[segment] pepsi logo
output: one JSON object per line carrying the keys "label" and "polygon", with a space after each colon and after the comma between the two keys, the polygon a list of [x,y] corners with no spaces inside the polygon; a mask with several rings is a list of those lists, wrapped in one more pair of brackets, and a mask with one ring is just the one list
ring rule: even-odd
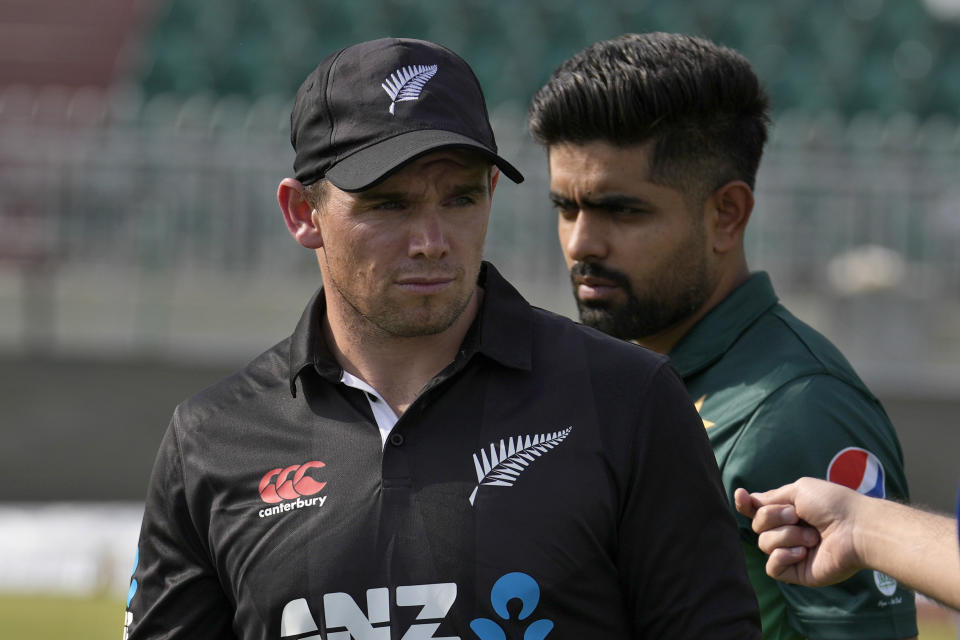
{"label": "pepsi logo", "polygon": [[869,451],[858,447],[849,447],[842,450],[835,455],[829,464],[827,472],[827,480],[847,487],[869,496],[879,498],[885,498],[885,471],[883,466],[875,455]]}
{"label": "pepsi logo", "polygon": [[320,461],[310,461],[301,464],[272,469],[265,474],[260,481],[258,490],[263,501],[269,504],[273,504],[288,500],[314,495],[325,487],[326,482],[321,482],[306,473],[312,469],[319,469],[326,465]]}

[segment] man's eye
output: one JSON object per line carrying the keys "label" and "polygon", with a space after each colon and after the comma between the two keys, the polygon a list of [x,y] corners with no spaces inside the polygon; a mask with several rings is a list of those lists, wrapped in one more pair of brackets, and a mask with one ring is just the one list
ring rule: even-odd
{"label": "man's eye", "polygon": [[610,214],[623,217],[635,217],[643,215],[649,212],[645,209],[623,205],[609,207],[607,210]]}
{"label": "man's eye", "polygon": [[578,211],[578,207],[571,203],[554,202],[553,205],[558,214],[565,219],[571,219],[577,216]]}
{"label": "man's eye", "polygon": [[403,202],[393,200],[395,201],[384,201],[373,204],[371,208],[378,210],[396,210],[401,209],[405,206]]}
{"label": "man's eye", "polygon": [[473,198],[469,196],[458,196],[452,200],[453,206],[472,206],[475,202]]}

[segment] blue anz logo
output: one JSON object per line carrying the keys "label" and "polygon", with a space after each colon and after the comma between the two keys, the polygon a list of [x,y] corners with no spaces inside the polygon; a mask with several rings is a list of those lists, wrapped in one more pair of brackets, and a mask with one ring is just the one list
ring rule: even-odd
{"label": "blue anz logo", "polygon": [[139,548],[137,548],[133,565],[131,572],[131,583],[129,589],[126,603],[128,608],[138,588],[138,581],[133,577],[138,567],[139,561]]}
{"label": "blue anz logo", "polygon": [[[510,621],[510,614],[506,606],[512,599],[520,599],[522,606],[517,619],[522,622],[531,616],[539,602],[540,596],[540,587],[533,578],[523,572],[513,572],[504,575],[494,584],[491,593],[491,604],[496,614],[504,621]],[[470,628],[480,640],[506,640],[506,635],[499,622],[486,618],[478,618],[471,621]],[[544,640],[554,627],[553,621],[546,619],[539,619],[530,623],[524,631],[523,640]]]}
{"label": "blue anz logo", "polygon": [[[130,604],[138,589],[138,581],[132,576],[134,576],[139,564],[139,546],[136,551],[133,567],[131,571],[131,583],[128,592],[126,604],[127,608],[129,608]],[[133,614],[128,610],[125,614],[123,639],[127,640],[129,632],[129,627],[133,620]]]}

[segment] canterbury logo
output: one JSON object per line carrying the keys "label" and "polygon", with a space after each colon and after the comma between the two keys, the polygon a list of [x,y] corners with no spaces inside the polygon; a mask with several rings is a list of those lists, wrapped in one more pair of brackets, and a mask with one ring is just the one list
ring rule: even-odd
{"label": "canterbury logo", "polygon": [[392,101],[389,108],[389,114],[395,114],[395,106],[397,102],[417,100],[426,83],[437,73],[438,65],[414,65],[403,67],[397,70],[381,85]]}
{"label": "canterbury logo", "polygon": [[301,464],[269,470],[259,482],[259,492],[263,501],[270,504],[278,503],[284,500],[291,500],[303,496],[308,496],[316,494],[324,488],[327,482],[319,482],[306,474],[308,470],[325,467],[325,463],[318,461],[312,461]]}
{"label": "canterbury logo", "polygon": [[505,440],[501,439],[498,448],[496,443],[490,443],[489,458],[485,449],[473,456],[478,482],[469,497],[469,502],[473,506],[479,486],[512,486],[522,472],[535,460],[561,443],[573,431],[571,426],[561,431],[533,436],[519,436]]}

